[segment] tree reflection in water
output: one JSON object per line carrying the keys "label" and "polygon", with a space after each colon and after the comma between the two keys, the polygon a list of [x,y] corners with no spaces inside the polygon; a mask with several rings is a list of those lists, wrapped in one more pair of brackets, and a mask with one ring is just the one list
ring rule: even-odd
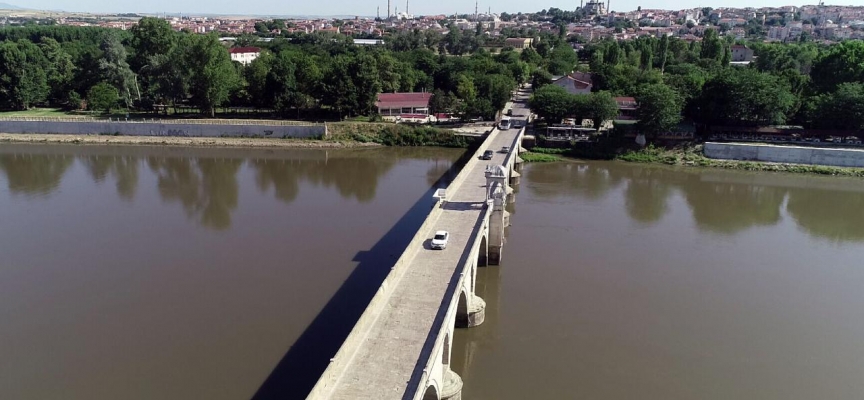
{"label": "tree reflection in water", "polygon": [[18,193],[33,196],[45,196],[56,190],[61,182],[65,173],[74,161],[74,156],[66,155],[22,154],[0,154],[0,167],[6,174],[9,191],[13,193]]}
{"label": "tree reflection in water", "polygon": [[864,197],[864,193],[858,192],[790,189],[786,209],[789,215],[806,231],[813,236],[825,238],[836,242],[845,241],[864,241]]}
{"label": "tree reflection in water", "polygon": [[139,178],[138,171],[139,158],[132,156],[96,155],[82,156],[80,160],[89,172],[94,181],[98,183],[104,181],[109,174],[113,174],[116,180],[116,186],[118,194],[123,200],[132,200],[135,195]]}
{"label": "tree reflection in water", "polygon": [[298,195],[301,180],[316,185],[327,187],[336,187],[342,197],[348,199],[352,198],[362,203],[374,200],[379,179],[396,164],[397,159],[379,158],[372,158],[364,153],[356,155],[348,155],[328,156],[319,160],[312,159],[292,160],[252,159],[249,164],[256,170],[256,184],[260,190],[266,191],[273,187],[277,198],[287,203],[294,201]]}
{"label": "tree reflection in water", "polygon": [[752,183],[753,174],[730,171],[713,171],[709,178],[702,169],[687,169],[645,165],[637,165],[609,162],[585,163],[571,163],[530,164],[525,171],[525,183],[535,196],[545,199],[573,195],[592,201],[602,200],[623,181],[627,184],[623,194],[625,207],[629,217],[635,221],[651,224],[658,222],[669,212],[669,197],[676,193],[681,195],[691,210],[693,219],[700,229],[723,234],[734,234],[753,227],[777,225],[783,220],[782,204],[787,201],[786,211],[800,227],[812,235],[838,241],[859,241],[864,238],[864,187],[864,182],[851,189],[850,184],[843,183],[843,190],[810,189],[812,181],[833,182],[831,177],[804,177],[797,175],[773,175],[769,184]]}
{"label": "tree reflection in water", "polygon": [[238,205],[238,187],[236,175],[243,161],[242,159],[186,158],[163,158],[149,157],[147,161],[150,168],[158,177],[158,188],[163,201],[177,201],[181,203],[188,216],[199,220],[202,225],[216,229],[227,229],[231,223],[231,213]]}

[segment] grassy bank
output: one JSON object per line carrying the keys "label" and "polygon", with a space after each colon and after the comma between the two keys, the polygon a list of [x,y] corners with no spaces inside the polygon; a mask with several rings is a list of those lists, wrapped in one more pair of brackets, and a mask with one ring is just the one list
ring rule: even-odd
{"label": "grassy bank", "polygon": [[177,137],[155,136],[122,136],[90,135],[38,134],[14,134],[0,133],[0,143],[73,144],[126,145],[171,146],[216,147],[283,148],[343,148],[366,147],[378,147],[379,145],[372,143],[362,143],[354,141],[330,141],[307,139],[232,138],[210,137]]}
{"label": "grassy bank", "polygon": [[419,126],[403,124],[381,123],[341,122],[328,124],[328,135],[327,141],[354,141],[362,143],[374,143],[387,146],[431,146],[463,148],[468,147],[472,140],[455,134],[449,130],[426,126]]}
{"label": "grassy bank", "polygon": [[530,151],[518,154],[525,162],[541,163],[544,162],[554,162],[563,160],[563,156],[567,153],[567,149],[552,148],[534,147]]}
{"label": "grassy bank", "polygon": [[720,160],[707,158],[703,154],[701,145],[688,144],[670,148],[650,146],[640,150],[629,151],[616,157],[616,159],[629,162],[650,163],[658,163],[667,165],[708,167],[752,171],[788,172],[795,173],[807,173],[823,175],[838,176],[864,177],[864,169],[811,165],[777,163],[742,161]]}

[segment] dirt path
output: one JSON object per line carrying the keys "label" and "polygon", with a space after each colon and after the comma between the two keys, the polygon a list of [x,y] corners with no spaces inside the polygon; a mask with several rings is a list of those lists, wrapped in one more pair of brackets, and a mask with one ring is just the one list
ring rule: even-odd
{"label": "dirt path", "polygon": [[221,147],[244,147],[265,148],[269,147],[292,148],[337,148],[360,147],[376,147],[381,145],[370,143],[363,143],[351,141],[330,141],[303,139],[276,139],[188,137],[122,136],[88,135],[38,134],[16,134],[0,133],[0,143],[16,142],[21,143],[45,143],[78,144],[125,145],[161,145],[184,146]]}

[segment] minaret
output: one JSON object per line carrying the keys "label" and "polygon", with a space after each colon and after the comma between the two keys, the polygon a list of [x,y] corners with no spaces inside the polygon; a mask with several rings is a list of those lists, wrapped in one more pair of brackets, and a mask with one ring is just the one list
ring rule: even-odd
{"label": "minaret", "polygon": [[407,0],[406,1],[405,12],[406,18],[409,14],[409,10],[408,5],[409,1]]}
{"label": "minaret", "polygon": [[391,15],[391,0],[388,0],[387,5],[387,16],[388,20],[390,19]]}

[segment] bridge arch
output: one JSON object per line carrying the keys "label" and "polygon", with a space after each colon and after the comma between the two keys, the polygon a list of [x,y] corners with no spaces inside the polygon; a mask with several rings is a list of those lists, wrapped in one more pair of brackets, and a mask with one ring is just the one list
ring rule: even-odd
{"label": "bridge arch", "polygon": [[422,400],[440,400],[440,399],[437,388],[433,385],[435,384],[430,384],[426,389],[422,398]]}
{"label": "bridge arch", "polygon": [[483,234],[482,236],[478,253],[477,266],[488,266],[488,244],[487,235]]}
{"label": "bridge arch", "polygon": [[468,297],[466,292],[463,287],[460,291],[456,312],[455,327],[468,327],[469,323],[469,310]]}
{"label": "bridge arch", "polygon": [[449,368],[451,353],[451,333],[448,331],[445,336],[443,344],[443,347],[441,359],[442,364],[448,368]]}

